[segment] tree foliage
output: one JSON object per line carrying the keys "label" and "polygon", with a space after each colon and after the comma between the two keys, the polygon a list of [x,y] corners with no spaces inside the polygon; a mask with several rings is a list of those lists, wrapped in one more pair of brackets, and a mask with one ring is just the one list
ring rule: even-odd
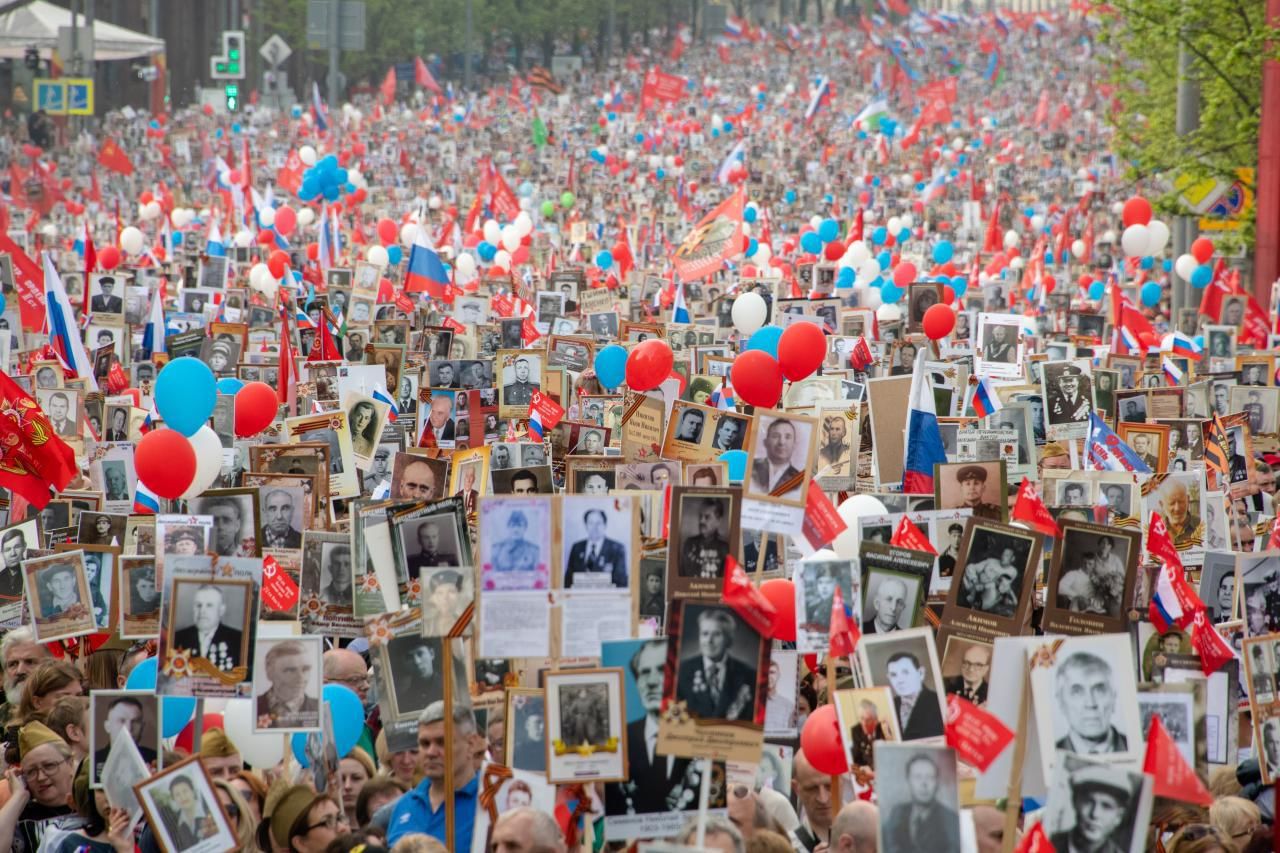
{"label": "tree foliage", "polygon": [[[1238,168],[1256,168],[1263,60],[1277,53],[1268,43],[1277,33],[1265,24],[1265,0],[1112,0],[1101,40],[1112,51],[1110,80],[1116,87],[1117,111],[1111,116],[1117,131],[1116,148],[1130,170],[1132,179],[1164,189],[1159,205],[1165,212],[1180,213],[1174,181],[1183,176],[1196,180],[1211,178],[1236,180]],[[1187,49],[1199,91],[1199,128],[1181,137],[1177,132],[1179,49]]]}

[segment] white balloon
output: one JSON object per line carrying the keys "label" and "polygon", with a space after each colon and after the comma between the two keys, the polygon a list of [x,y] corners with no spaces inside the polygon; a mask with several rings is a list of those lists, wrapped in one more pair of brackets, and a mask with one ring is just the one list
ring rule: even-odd
{"label": "white balloon", "polygon": [[1148,238],[1146,255],[1156,256],[1162,253],[1170,238],[1170,230],[1164,222],[1153,219],[1147,224]]}
{"label": "white balloon", "polygon": [[733,302],[731,309],[731,316],[734,326],[741,335],[749,336],[763,326],[767,313],[767,306],[763,298],[755,292],[746,292],[738,295]]}
{"label": "white balloon", "polygon": [[470,254],[465,253],[458,256],[455,264],[458,275],[465,278],[469,278],[476,273],[477,267],[475,258]]}
{"label": "white balloon", "polygon": [[533,223],[532,218],[527,211],[521,211],[516,218],[513,225],[518,235],[522,238],[530,234],[533,229]]}
{"label": "white balloon", "polygon": [[266,263],[260,262],[252,266],[249,273],[249,282],[252,287],[259,288],[268,280],[272,278],[270,270]]}
{"label": "white balloon", "polygon": [[1116,216],[1122,215],[1124,206],[1122,201],[1115,201],[1111,206],[1111,213]]}
{"label": "white balloon", "polygon": [[1022,269],[1025,263],[1025,259],[1021,255],[1010,260],[1009,265],[1011,269]]}
{"label": "white balloon", "polygon": [[1182,254],[1175,262],[1174,269],[1178,276],[1185,281],[1190,282],[1191,277],[1198,265],[1198,261],[1190,254]]}
{"label": "white balloon", "polygon": [[496,220],[490,219],[485,221],[483,228],[483,234],[485,241],[496,246],[499,244],[501,237],[501,228]]}
{"label": "white balloon", "polygon": [[1071,245],[1071,254],[1077,259],[1083,258],[1086,248],[1085,242],[1081,239],[1075,239]]}
{"label": "white balloon", "polygon": [[882,305],[882,296],[879,288],[871,287],[867,284],[857,283],[856,287],[860,289],[859,301],[861,306],[874,311],[878,310]]}
{"label": "white balloon", "polygon": [[58,231],[57,225],[51,222],[41,226],[41,233],[43,237],[49,240],[57,239]]}
{"label": "white balloon", "polygon": [[1135,224],[1126,228],[1121,236],[1121,245],[1126,257],[1136,257],[1144,255],[1147,250],[1149,238],[1149,232],[1146,226],[1139,224]]}
{"label": "white balloon", "polygon": [[800,562],[819,562],[832,559],[838,559],[839,555],[834,551],[828,548],[824,548],[818,550],[811,554],[800,559]]}
{"label": "white balloon", "polygon": [[274,224],[276,213],[275,209],[269,206],[267,206],[257,211],[258,219],[263,228],[271,228]]}
{"label": "white balloon", "polygon": [[1012,229],[1010,229],[1005,233],[1003,242],[1006,249],[1015,247],[1019,244],[1020,238],[1017,231]]}
{"label": "white balloon", "polygon": [[120,240],[121,247],[130,255],[135,255],[140,254],[144,246],[144,235],[139,229],[133,226],[129,226],[121,231]]}
{"label": "white balloon", "polygon": [[237,231],[233,238],[234,244],[240,248],[248,248],[253,242],[254,235],[246,229],[242,229]]}
{"label": "white balloon", "polygon": [[1043,215],[1036,214],[1031,217],[1031,226],[1033,230],[1039,232],[1044,228],[1045,221]]}
{"label": "white balloon", "polygon": [[880,265],[878,260],[872,257],[868,257],[859,264],[857,268],[857,280],[864,284],[868,284],[876,279],[880,275],[881,271]]}
{"label": "white balloon", "polygon": [[163,212],[160,204],[156,201],[152,201],[143,206],[142,217],[144,220],[151,221],[160,218]]}
{"label": "white balloon", "polygon": [[316,218],[315,213],[310,207],[304,207],[299,210],[297,214],[297,221],[300,226],[307,227],[314,223]]}
{"label": "white balloon", "polygon": [[858,556],[860,543],[857,531],[857,519],[866,516],[878,515],[887,513],[887,509],[882,502],[870,495],[859,494],[850,497],[839,505],[837,512],[847,525],[845,530],[831,543],[831,547],[841,559],[850,559]]}
{"label": "white balloon", "polygon": [[504,249],[499,249],[496,253],[494,259],[494,265],[505,271],[510,271],[511,267],[511,255]]}
{"label": "white balloon", "polygon": [[298,150],[299,158],[305,166],[313,166],[317,160],[317,153],[314,147],[310,145],[303,145]]}
{"label": "white balloon", "polygon": [[521,242],[521,235],[517,233],[514,225],[507,225],[502,228],[501,235],[501,246],[512,254],[519,249]]}
{"label": "white balloon", "polygon": [[1114,230],[1107,229],[1109,230],[1104,231],[1101,237],[1096,241],[1100,244],[1113,244],[1117,238]]}
{"label": "white balloon", "polygon": [[858,269],[867,260],[871,258],[871,252],[863,241],[857,240],[852,243],[847,249],[844,258],[849,261],[848,265]]}
{"label": "white balloon", "polygon": [[887,229],[890,235],[896,236],[899,234],[903,227],[900,217],[896,216],[891,216],[888,220],[886,224]]}
{"label": "white balloon", "polygon": [[887,303],[882,305],[878,308],[876,313],[877,319],[880,323],[888,324],[895,323],[901,320],[902,316],[902,309],[897,303]]}
{"label": "white balloon", "polygon": [[371,245],[366,252],[366,259],[375,266],[384,267],[389,263],[388,253],[384,247],[379,245]]}
{"label": "white balloon", "polygon": [[400,237],[401,243],[406,247],[413,246],[420,228],[418,224],[414,222],[408,222],[401,226],[400,233]]}
{"label": "white balloon", "polygon": [[219,477],[222,465],[222,451],[221,440],[211,427],[207,424],[188,439],[195,454],[197,463],[196,472],[192,483],[182,495],[182,499],[190,499],[198,496],[211,487]]}
{"label": "white balloon", "polygon": [[915,223],[913,214],[907,213],[900,216],[901,225],[905,228],[913,228]]}
{"label": "white balloon", "polygon": [[770,245],[766,243],[758,243],[756,254],[752,257],[758,267],[764,267],[768,266],[769,261],[772,257],[772,250]]}
{"label": "white balloon", "polygon": [[227,736],[244,755],[251,756],[255,768],[271,768],[283,760],[285,745],[289,739],[278,733],[254,733],[254,727],[256,720],[255,699],[228,699],[222,712],[224,729]]}
{"label": "white balloon", "polygon": [[433,194],[428,201],[428,207],[432,210],[437,210],[441,209],[443,203],[441,198],[438,194]]}

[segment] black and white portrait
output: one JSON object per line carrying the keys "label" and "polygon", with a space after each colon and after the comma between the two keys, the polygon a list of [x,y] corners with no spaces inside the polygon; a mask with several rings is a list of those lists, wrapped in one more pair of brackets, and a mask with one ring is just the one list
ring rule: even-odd
{"label": "black and white portrait", "polygon": [[1034,567],[1029,565],[1035,541],[1031,536],[1021,536],[983,526],[979,522],[972,526],[956,599],[957,606],[1004,618],[1012,618],[1017,611],[1030,572],[1034,581]]}
{"label": "black and white portrait", "polygon": [[93,756],[91,782],[95,787],[100,783],[102,769],[105,764],[114,738],[122,731],[135,743],[144,761],[154,771],[161,740],[160,735],[158,697],[154,693],[139,691],[93,690],[90,694],[90,751]]}
{"label": "black and white portrait", "polygon": [[881,819],[879,823],[879,850],[883,853],[910,853],[961,849],[956,760],[954,751],[942,746],[920,746],[880,741],[874,747],[878,802]]}
{"label": "black and white portrait", "polygon": [[757,690],[757,668],[764,640],[727,605],[685,601],[681,619],[674,698],[685,703],[689,713],[699,720],[756,721]]}
{"label": "black and white portrait", "polygon": [[221,490],[191,499],[188,505],[191,514],[210,516],[214,519],[209,547],[219,556],[224,557],[256,556],[260,539],[258,535],[259,523],[253,490],[247,489]]}
{"label": "black and white portrait", "polygon": [[170,650],[183,650],[193,658],[203,658],[217,669],[226,672],[249,665],[249,627],[252,599],[249,582],[216,580],[200,581],[175,578],[173,582],[173,600],[170,605],[170,620],[171,634],[168,646]]}
{"label": "black and white portrait", "polygon": [[851,612],[850,621],[860,619],[860,579],[855,576],[853,560],[802,560],[793,578],[797,594],[796,604],[797,622],[797,650],[803,653],[825,653],[829,646],[829,635],[835,592],[839,590],[843,604]]}
{"label": "black and white portrait", "polygon": [[258,492],[258,504],[263,533],[262,548],[270,550],[299,550],[302,546],[302,532],[306,526],[304,522],[304,508],[310,498],[303,486],[272,486],[260,488]]}
{"label": "black and white portrait", "polygon": [[506,742],[509,764],[513,769],[544,773],[546,769],[546,711],[543,691],[521,690],[509,693],[508,732]]}
{"label": "black and white portrait", "polygon": [[255,731],[285,731],[314,730],[320,727],[320,697],[322,670],[323,637],[311,635],[285,638],[260,638],[256,641],[253,691],[255,706]]}
{"label": "black and white portrait", "polygon": [[1061,642],[1051,665],[1032,667],[1031,682],[1043,755],[1047,757],[1060,750],[1080,754],[1103,754],[1120,757],[1136,754],[1143,748],[1137,710],[1136,677],[1128,637],[1119,635],[1096,635],[1067,638]]}
{"label": "black and white portrait", "polygon": [[1128,536],[1111,535],[1069,526],[1064,529],[1057,555],[1062,564],[1056,592],[1056,605],[1072,613],[1086,613],[1118,619],[1125,607],[1124,595],[1132,541]]}
{"label": "black and white portrait", "polygon": [[768,415],[759,415],[753,450],[747,494],[760,498],[774,498],[794,501],[802,499],[804,485],[810,465],[809,453],[813,438],[813,421],[808,419],[779,417]]}
{"label": "black and white portrait", "polygon": [[593,495],[563,497],[562,526],[562,542],[563,588],[579,590],[604,589],[629,589],[633,517],[631,497],[602,498]]}
{"label": "black and white portrait", "polygon": [[706,420],[706,415],[704,411],[696,408],[683,408],[673,418],[674,440],[687,443],[696,444],[701,442]]}
{"label": "black and white portrait", "polygon": [[863,634],[881,634],[912,627],[916,618],[923,584],[920,578],[903,572],[894,572],[873,568],[866,573],[866,585],[861,627]]}
{"label": "black and white portrait", "polygon": [[[386,654],[390,667],[390,686],[394,694],[396,717],[402,719],[414,717],[430,704],[443,698],[443,682],[444,650],[451,641],[436,637],[428,637],[407,634],[393,637],[386,644]],[[454,684],[460,686],[466,683],[465,663],[454,653]]]}
{"label": "black and white portrait", "polygon": [[855,649],[866,686],[889,687],[893,696],[894,708],[902,741],[909,741],[942,736],[944,731],[945,702],[940,670],[932,629],[924,626],[881,636],[864,636]]}
{"label": "black and white portrait", "polygon": [[678,527],[680,534],[679,549],[676,555],[677,574],[684,578],[721,579],[724,575],[725,559],[730,553],[730,543],[732,499],[731,495],[686,494],[680,496],[678,504]]}
{"label": "black and white portrait", "polygon": [[1052,777],[1043,820],[1044,828],[1055,850],[1093,850],[1120,853],[1139,853],[1144,849],[1151,808],[1151,787],[1142,773],[1074,755],[1064,755],[1060,771]]}
{"label": "black and white portrait", "polygon": [[1047,362],[1042,365],[1042,385],[1046,402],[1049,433],[1055,433],[1054,427],[1088,423],[1092,405],[1092,386],[1091,379],[1080,365],[1069,361],[1059,362]]}

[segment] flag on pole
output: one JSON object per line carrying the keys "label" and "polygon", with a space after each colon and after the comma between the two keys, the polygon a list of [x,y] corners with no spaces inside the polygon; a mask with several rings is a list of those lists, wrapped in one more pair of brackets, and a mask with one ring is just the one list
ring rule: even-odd
{"label": "flag on pole", "polygon": [[78,378],[84,379],[90,391],[99,391],[94,374],[92,362],[89,358],[80,335],[74,312],[61,279],[52,261],[52,256],[47,252],[43,254],[46,313],[46,325],[51,346],[66,367],[74,372]]}
{"label": "flag on pole", "polygon": [[856,621],[844,603],[841,591],[838,584],[834,590],[829,629],[829,655],[835,657],[847,657],[852,655],[861,637],[861,633]]}
{"label": "flag on pole", "polygon": [[404,290],[409,293],[424,292],[435,298],[444,298],[450,284],[449,275],[437,253],[424,242],[422,233],[420,229],[412,247],[404,283]]}
{"label": "flag on pole", "polygon": [[810,124],[829,97],[831,90],[830,83],[826,75],[820,75],[812,89],[809,103],[804,116],[805,123]]}
{"label": "flag on pole", "polygon": [[317,128],[320,133],[325,133],[328,129],[329,124],[327,110],[321,97],[318,82],[313,81],[313,94],[312,101],[313,115]]}
{"label": "flag on pole", "polygon": [[993,388],[991,378],[983,376],[979,379],[975,388],[971,404],[978,417],[986,417],[1004,407]]}
{"label": "flag on pole", "polygon": [[133,505],[134,512],[138,514],[158,514],[160,510],[160,498],[148,488],[142,480],[137,479]]}
{"label": "flag on pole", "polygon": [[684,285],[682,281],[677,281],[673,303],[672,312],[672,322],[677,323],[690,323],[690,313],[687,306],[684,290]]}
{"label": "flag on pole", "polygon": [[143,349],[148,359],[157,353],[166,353],[165,337],[166,333],[162,294],[158,287],[152,294],[151,305],[148,320],[144,330]]}
{"label": "flag on pole", "polygon": [[928,349],[923,347],[917,355],[911,382],[902,489],[906,494],[933,494],[935,464],[946,463],[947,459],[937,420],[933,391],[926,378],[924,363]]}
{"label": "flag on pole", "polygon": [[46,507],[52,496],[50,490],[62,492],[79,472],[73,449],[58,436],[46,414],[34,399],[5,373],[0,370],[0,485],[22,496],[38,510]]}
{"label": "flag on pole", "polygon": [[1036,486],[1024,476],[1020,485],[1011,515],[1012,520],[1024,522],[1045,535],[1055,537],[1061,537],[1061,531],[1052,515],[1045,504]]}
{"label": "flag on pole", "polygon": [[1087,444],[1087,457],[1095,470],[1124,471],[1135,473],[1152,473],[1150,467],[1094,412],[1090,412],[1090,429]]}
{"label": "flag on pole", "polygon": [[211,222],[206,248],[206,254],[211,257],[225,257],[226,253],[226,249],[217,220]]}
{"label": "flag on pole", "polygon": [[374,399],[389,406],[389,413],[388,418],[389,422],[394,423],[398,420],[399,414],[398,407],[392,397],[380,383],[373,388],[371,395]]}
{"label": "flag on pole", "polygon": [[[97,265],[97,255],[90,230],[86,219],[85,225],[84,248],[84,262],[85,266],[84,279],[84,301],[82,309],[85,314],[89,314],[90,286],[90,277]],[[166,216],[165,223],[169,222]]]}

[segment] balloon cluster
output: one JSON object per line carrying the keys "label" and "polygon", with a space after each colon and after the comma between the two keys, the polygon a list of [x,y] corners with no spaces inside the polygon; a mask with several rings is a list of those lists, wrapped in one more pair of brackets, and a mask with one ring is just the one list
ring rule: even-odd
{"label": "balloon cluster", "polygon": [[303,146],[299,151],[299,156],[303,163],[309,167],[304,171],[298,193],[299,199],[307,203],[321,197],[330,202],[338,200],[344,193],[355,192],[356,188],[350,181],[347,169],[341,167],[337,155],[330,154],[318,159],[315,150],[309,146]]}
{"label": "balloon cluster", "polygon": [[154,397],[157,410],[167,428],[152,430],[144,435],[134,452],[137,476],[150,491],[165,499],[194,498],[211,487],[219,475],[222,464],[221,440],[207,422],[215,407],[219,391],[235,397],[235,430],[238,437],[249,437],[263,431],[274,419],[278,410],[277,390],[262,382],[243,383],[240,379],[229,378],[218,381],[206,363],[196,358],[182,357],[167,363],[156,379]]}

